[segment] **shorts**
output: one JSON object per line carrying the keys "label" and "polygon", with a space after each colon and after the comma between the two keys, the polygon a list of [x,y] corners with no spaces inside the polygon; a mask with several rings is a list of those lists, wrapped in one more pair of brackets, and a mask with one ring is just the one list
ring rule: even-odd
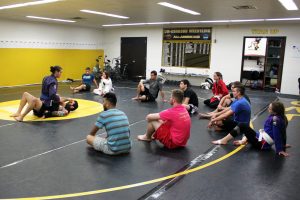
{"label": "shorts", "polygon": [[151,102],[155,101],[156,98],[153,97],[149,91],[149,89],[145,87],[145,91],[140,92],[141,97],[142,96],[146,96],[146,99],[142,101],[145,102]]}
{"label": "shorts", "polygon": [[229,118],[227,119],[226,119],[222,121],[223,125],[220,127],[227,132],[229,132],[235,128],[238,124],[239,123],[233,120],[231,119],[233,118]]}
{"label": "shorts", "polygon": [[170,129],[170,125],[166,123],[163,123],[156,131],[153,136],[154,138],[155,139],[159,141],[166,147],[170,149],[175,149],[173,148],[181,147],[173,143],[171,134]]}
{"label": "shorts", "polygon": [[85,85],[85,89],[80,90],[83,91],[85,91],[89,92],[91,88],[91,85],[87,84],[83,84]]}
{"label": "shorts", "polygon": [[38,117],[43,117],[45,113],[45,111],[49,109],[49,108],[43,103],[40,109],[38,110],[33,109],[33,114]]}
{"label": "shorts", "polygon": [[95,150],[103,152],[104,154],[113,155],[118,155],[124,153],[128,153],[129,151],[125,150],[127,151],[121,151],[115,152],[110,149],[108,144],[107,143],[107,139],[102,137],[98,135],[96,135],[94,140],[93,142],[93,146]]}

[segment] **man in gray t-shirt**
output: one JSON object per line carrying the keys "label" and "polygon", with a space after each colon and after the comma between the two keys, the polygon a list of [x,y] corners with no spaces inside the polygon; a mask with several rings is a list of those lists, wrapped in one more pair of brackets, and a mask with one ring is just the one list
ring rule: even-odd
{"label": "man in gray t-shirt", "polygon": [[150,79],[144,80],[146,81],[142,81],[138,84],[137,91],[137,96],[131,99],[135,100],[139,100],[143,102],[155,101],[156,97],[157,98],[159,91],[161,95],[163,101],[165,101],[164,97],[164,93],[162,90],[162,83],[157,78],[157,73],[154,69],[154,71],[151,71],[151,75]]}

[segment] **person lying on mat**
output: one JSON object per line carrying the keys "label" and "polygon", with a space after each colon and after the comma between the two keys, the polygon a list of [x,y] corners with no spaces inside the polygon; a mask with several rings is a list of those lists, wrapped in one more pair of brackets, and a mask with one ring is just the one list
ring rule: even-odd
{"label": "person lying on mat", "polygon": [[[44,117],[46,112],[51,112],[51,113],[59,110],[59,103],[53,103],[49,106],[45,106],[47,105],[40,99],[34,96],[27,92],[24,92],[20,101],[20,103],[17,112],[11,115],[10,116],[14,118],[17,121],[23,121],[24,117],[31,111],[33,110],[33,114],[38,117]],[[70,101],[65,104],[65,108],[69,108],[69,112],[74,110],[77,109],[78,105],[77,101]],[[28,104],[23,113],[22,112],[26,104]],[[77,108],[75,105],[73,104],[77,104]]]}
{"label": "person lying on mat", "polygon": [[212,141],[213,144],[221,144],[226,145],[228,142],[239,134],[245,134],[241,140],[234,141],[234,145],[242,145],[248,142],[255,148],[259,150],[270,149],[273,144],[275,144],[276,154],[286,156],[289,154],[286,152],[286,148],[291,146],[286,144],[287,137],[286,134],[286,130],[288,123],[288,121],[285,115],[285,109],[284,105],[280,102],[272,102],[268,108],[269,115],[266,120],[264,124],[264,128],[256,132],[251,128],[250,129],[249,124],[245,123],[240,123],[226,136],[220,140]]}
{"label": "person lying on mat", "polygon": [[184,96],[182,91],[178,89],[172,91],[171,97],[169,102],[173,107],[158,113],[148,114],[146,118],[148,122],[146,132],[145,134],[137,136],[137,139],[143,141],[152,141],[152,139],[160,141],[164,146],[170,149],[185,146],[190,136],[191,121],[190,116],[185,107],[182,103]]}

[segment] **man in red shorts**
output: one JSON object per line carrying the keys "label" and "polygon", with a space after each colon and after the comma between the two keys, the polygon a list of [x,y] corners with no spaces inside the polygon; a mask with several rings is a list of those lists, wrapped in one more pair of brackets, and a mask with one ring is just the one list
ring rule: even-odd
{"label": "man in red shorts", "polygon": [[145,141],[149,141],[149,142],[153,139],[159,140],[164,146],[170,149],[185,146],[189,138],[190,134],[191,120],[189,114],[186,109],[182,104],[184,96],[181,90],[176,89],[172,91],[172,94],[170,99],[170,103],[173,107],[158,113],[154,113],[147,115],[146,120],[148,121],[146,133],[143,135],[138,135],[138,140]]}

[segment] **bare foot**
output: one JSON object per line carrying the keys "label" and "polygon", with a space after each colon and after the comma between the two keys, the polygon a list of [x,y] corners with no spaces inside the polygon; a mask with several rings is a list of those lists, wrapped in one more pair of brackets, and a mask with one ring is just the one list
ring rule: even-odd
{"label": "bare foot", "polygon": [[9,116],[11,117],[16,117],[20,116],[20,113],[15,113],[11,115]]}
{"label": "bare foot", "polygon": [[244,142],[241,140],[237,140],[232,143],[236,146],[238,146],[246,144],[246,142]]}
{"label": "bare foot", "polygon": [[151,138],[147,138],[146,134],[142,135],[138,135],[137,138],[138,140],[143,141],[151,142]]}
{"label": "bare foot", "polygon": [[216,140],[211,142],[214,144],[217,145],[226,145],[228,143],[226,143],[221,140]]}
{"label": "bare foot", "polygon": [[139,100],[139,97],[137,96],[133,98],[131,99],[133,100]]}
{"label": "bare foot", "polygon": [[286,144],[285,147],[286,148],[290,148],[293,147],[289,144]]}
{"label": "bare foot", "polygon": [[23,121],[23,117],[19,116],[13,118],[15,119],[15,120],[19,122],[22,122]]}
{"label": "bare foot", "polygon": [[74,90],[74,87],[70,86],[70,89],[73,90]]}

